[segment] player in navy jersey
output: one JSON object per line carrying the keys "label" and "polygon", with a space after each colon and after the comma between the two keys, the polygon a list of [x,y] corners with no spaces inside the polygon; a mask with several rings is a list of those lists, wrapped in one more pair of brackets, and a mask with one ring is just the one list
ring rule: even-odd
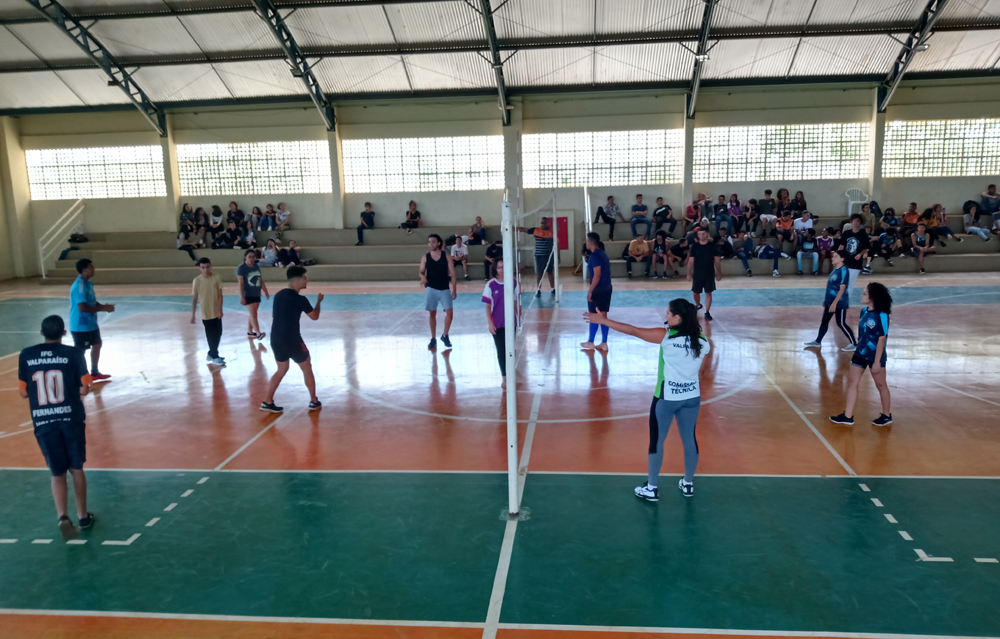
{"label": "player in navy jersey", "polygon": [[857,348],[851,362],[847,387],[847,399],[845,412],[830,418],[832,422],[844,425],[854,425],[853,413],[858,394],[858,390],[865,368],[869,369],[880,396],[882,412],[872,423],[877,426],[885,426],[892,423],[890,394],[886,379],[885,365],[887,361],[886,346],[892,302],[891,296],[886,286],[873,281],[863,290],[862,303],[866,306],[861,309]]}
{"label": "player in navy jersey", "polygon": [[83,351],[60,343],[66,334],[64,320],[59,316],[54,315],[43,319],[41,332],[45,339],[45,343],[26,348],[20,353],[18,373],[20,395],[29,401],[36,439],[52,474],[51,487],[57,511],[59,528],[65,538],[72,539],[79,535],[67,513],[68,492],[67,471],[73,476],[74,492],[80,528],[87,529],[93,525],[95,516],[87,511],[86,480],[82,466],[86,462],[85,413],[81,397],[86,395],[93,380],[87,369]]}
{"label": "player in navy jersey", "polygon": [[845,261],[846,253],[842,251],[834,251],[831,256],[832,269],[828,279],[824,302],[824,312],[820,328],[816,339],[805,344],[806,348],[819,348],[829,326],[830,319],[836,317],[837,325],[848,339],[848,344],[843,350],[848,351],[853,350],[857,343],[850,327],[846,322],[846,313],[849,307],[849,300],[847,292],[849,277]]}

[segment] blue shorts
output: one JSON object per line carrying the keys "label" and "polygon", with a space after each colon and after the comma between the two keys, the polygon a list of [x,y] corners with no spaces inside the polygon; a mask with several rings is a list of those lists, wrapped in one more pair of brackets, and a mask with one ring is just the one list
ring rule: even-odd
{"label": "blue shorts", "polygon": [[425,310],[430,311],[437,311],[439,303],[445,310],[450,310],[454,307],[450,289],[438,290],[428,286],[426,289],[426,297]]}
{"label": "blue shorts", "polygon": [[[874,359],[868,359],[856,351],[851,360],[852,365],[858,366],[862,368],[871,368],[874,363]],[[880,367],[885,368],[887,360],[887,355],[884,350],[880,362]]]}
{"label": "blue shorts", "polygon": [[36,439],[53,476],[62,476],[70,469],[82,469],[86,459],[86,449],[85,426],[82,422],[62,421],[46,425],[40,434],[36,430]]}

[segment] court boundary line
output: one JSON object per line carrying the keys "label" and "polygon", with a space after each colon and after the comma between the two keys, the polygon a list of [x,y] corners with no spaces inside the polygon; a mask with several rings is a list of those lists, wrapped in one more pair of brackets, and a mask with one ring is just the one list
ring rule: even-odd
{"label": "court boundary line", "polygon": [[977,396],[952,387],[933,379],[929,379],[929,381],[946,389],[971,398],[996,406],[1000,407],[1000,403]]}
{"label": "court boundary line", "polygon": [[501,629],[514,630],[536,630],[586,632],[611,632],[645,634],[702,634],[726,636],[738,635],[757,636],[805,637],[859,639],[997,639],[997,637],[983,636],[933,635],[897,633],[874,633],[852,632],[771,630],[750,630],[707,628],[634,627],[624,626],[582,626],[558,624],[528,624],[507,623],[499,625]]}
{"label": "court boundary line", "polygon": [[212,470],[220,471],[240,454],[277,424],[286,418],[293,419],[301,414],[305,409],[305,407],[301,407],[292,413],[283,413],[276,419],[272,421],[264,428],[217,466]]}

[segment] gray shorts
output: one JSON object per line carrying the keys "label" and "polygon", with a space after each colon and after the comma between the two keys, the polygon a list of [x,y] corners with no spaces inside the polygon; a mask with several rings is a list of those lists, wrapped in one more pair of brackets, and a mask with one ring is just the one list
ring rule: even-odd
{"label": "gray shorts", "polygon": [[454,307],[450,289],[439,290],[427,286],[426,291],[426,299],[425,310],[430,311],[437,311],[439,303],[445,310],[450,310]]}
{"label": "gray shorts", "polygon": [[554,269],[554,263],[553,265],[554,258],[551,254],[543,255],[534,255],[535,263],[535,270],[536,274],[540,274],[544,270],[549,273],[553,273]]}

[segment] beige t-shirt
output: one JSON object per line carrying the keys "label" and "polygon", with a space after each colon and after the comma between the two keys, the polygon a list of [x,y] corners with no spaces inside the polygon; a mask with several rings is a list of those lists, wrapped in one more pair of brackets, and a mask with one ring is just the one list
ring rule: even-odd
{"label": "beige t-shirt", "polygon": [[192,287],[192,294],[198,297],[201,308],[202,320],[218,319],[221,315],[221,308],[219,292],[222,288],[221,277],[213,272],[212,276],[206,278],[200,274],[193,280]]}

